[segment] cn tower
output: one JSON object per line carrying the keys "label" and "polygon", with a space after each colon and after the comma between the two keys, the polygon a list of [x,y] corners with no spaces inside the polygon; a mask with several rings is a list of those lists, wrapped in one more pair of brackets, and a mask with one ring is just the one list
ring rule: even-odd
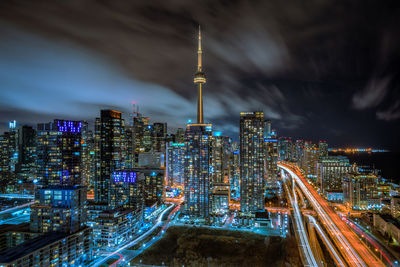
{"label": "cn tower", "polygon": [[202,56],[201,35],[201,30],[199,25],[198,38],[198,49],[197,54],[198,58],[197,67],[197,72],[195,73],[194,82],[197,86],[198,90],[198,94],[197,113],[197,124],[204,124],[203,113],[202,89],[202,85],[207,82],[206,81],[205,75],[202,69]]}

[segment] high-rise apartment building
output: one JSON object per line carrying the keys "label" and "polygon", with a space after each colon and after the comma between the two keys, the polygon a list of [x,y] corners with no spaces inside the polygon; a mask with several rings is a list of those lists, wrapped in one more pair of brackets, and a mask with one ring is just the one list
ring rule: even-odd
{"label": "high-rise apartment building", "polygon": [[144,203],[145,188],[144,187],[145,178],[143,173],[138,172],[134,170],[125,170],[123,171],[114,171],[112,174],[110,184],[110,200],[109,205],[111,209],[122,208],[128,208],[134,210],[134,211],[141,210]]}
{"label": "high-rise apartment building", "polygon": [[319,150],[319,157],[322,158],[327,157],[328,155],[328,143],[325,141],[319,141],[319,146],[318,144]]}
{"label": "high-rise apartment building", "polygon": [[230,186],[231,198],[236,199],[240,198],[240,155],[237,143],[233,143],[232,146],[232,151],[230,154],[230,159],[229,163],[230,169]]}
{"label": "high-rise apartment building", "polygon": [[277,164],[279,159],[278,146],[278,139],[273,135],[269,135],[269,138],[268,138],[264,140],[265,144],[265,158],[266,162],[265,163],[267,178],[267,183],[271,184],[275,184],[277,181],[278,169]]}
{"label": "high-rise apartment building", "polygon": [[97,202],[108,203],[110,197],[109,192],[111,175],[115,171],[125,169],[126,149],[126,143],[124,131],[125,130],[124,123],[121,112],[113,110],[101,110],[101,119],[96,121],[100,124],[97,127],[98,150],[99,156],[98,158],[99,162],[99,171],[96,176],[94,185],[95,193],[95,199]]}
{"label": "high-rise apartment building", "polygon": [[240,117],[240,168],[241,184],[240,188],[241,194],[241,212],[247,213],[249,212],[253,212],[264,209],[264,116],[263,112],[241,112]]}
{"label": "high-rise apartment building", "polygon": [[28,126],[20,126],[18,129],[18,161],[16,165],[15,171],[17,175],[17,178],[21,183],[26,182],[31,182],[35,179],[36,173],[36,131],[32,127]]}
{"label": "high-rise apartment building", "polygon": [[350,208],[356,210],[381,209],[381,202],[380,198],[378,194],[377,186],[379,178],[373,174],[369,174],[351,173],[344,176],[343,187],[343,200],[346,205]]}
{"label": "high-rise apartment building", "polygon": [[55,232],[74,233],[85,228],[87,216],[86,213],[87,207],[86,192],[87,192],[85,187],[77,186],[59,185],[57,186],[51,186],[37,190],[35,204],[31,205],[31,222],[30,227],[32,232],[38,233]]}
{"label": "high-rise apartment building", "polygon": [[37,145],[37,166],[38,170],[37,177],[39,184],[45,187],[51,185],[74,185],[81,184],[81,147],[83,122],[79,121],[56,120],[54,122],[38,124],[36,141]]}
{"label": "high-rise apartment building", "polygon": [[311,142],[307,141],[304,144],[304,146],[303,153],[300,165],[303,170],[304,170],[305,174],[308,178],[313,180],[315,183],[317,179],[317,164],[319,157],[319,150],[317,146]]}
{"label": "high-rise apartment building", "polygon": [[350,163],[348,158],[343,156],[328,156],[320,158],[317,164],[318,183],[321,189],[324,194],[328,194],[332,192],[337,192],[342,191],[343,180],[343,176],[349,173],[356,171],[356,168],[352,165]]}
{"label": "high-rise apartment building", "polygon": [[167,126],[167,123],[164,123],[158,122],[153,124],[153,151],[165,153],[166,149]]}
{"label": "high-rise apartment building", "polygon": [[184,176],[185,180],[185,213],[197,217],[209,217],[209,200],[211,179],[210,178],[210,145],[212,138],[212,124],[188,124],[185,136],[186,151]]}
{"label": "high-rise apartment building", "polygon": [[230,172],[228,164],[229,163],[230,145],[230,141],[228,137],[221,134],[221,132],[213,132],[211,143],[210,156],[210,172],[211,190],[210,201],[211,203],[210,212],[214,214],[223,214],[227,212],[229,208],[229,197],[230,193],[229,174]]}
{"label": "high-rise apartment building", "polygon": [[175,143],[169,142],[167,149],[167,168],[166,166],[167,174],[167,182],[168,186],[184,186],[184,173],[186,148],[185,143]]}

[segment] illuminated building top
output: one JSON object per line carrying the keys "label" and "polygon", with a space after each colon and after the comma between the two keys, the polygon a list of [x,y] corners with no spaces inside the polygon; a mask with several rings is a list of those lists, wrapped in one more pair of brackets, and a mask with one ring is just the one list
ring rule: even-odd
{"label": "illuminated building top", "polygon": [[113,172],[112,176],[113,180],[113,182],[117,183],[121,182],[126,183],[136,183],[137,172],[127,171],[120,171],[118,172]]}
{"label": "illuminated building top", "polygon": [[56,120],[57,125],[56,126],[58,131],[62,132],[79,133],[81,132],[82,124],[82,122],[78,121],[57,120]]}

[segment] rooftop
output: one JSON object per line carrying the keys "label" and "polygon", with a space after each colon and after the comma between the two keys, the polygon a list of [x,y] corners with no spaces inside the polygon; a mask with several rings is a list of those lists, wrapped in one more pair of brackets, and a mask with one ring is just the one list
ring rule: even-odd
{"label": "rooftop", "polygon": [[39,249],[57,241],[67,237],[70,234],[55,232],[53,232],[27,241],[19,245],[1,252],[0,253],[0,263],[7,263],[12,262],[17,259],[21,258]]}

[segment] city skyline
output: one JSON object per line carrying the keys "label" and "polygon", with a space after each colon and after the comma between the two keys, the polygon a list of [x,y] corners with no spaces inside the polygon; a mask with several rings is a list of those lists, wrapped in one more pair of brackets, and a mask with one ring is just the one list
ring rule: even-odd
{"label": "city skyline", "polygon": [[[279,136],[291,136],[316,141],[323,139],[336,146],[361,146],[399,150],[400,144],[396,137],[399,133],[398,114],[398,78],[395,71],[397,54],[392,49],[399,40],[394,35],[395,11],[388,6],[379,6],[371,2],[345,6],[355,19],[340,20],[344,3],[338,4],[334,8],[328,3],[317,5],[310,11],[310,23],[320,22],[320,28],[310,25],[304,16],[308,9],[293,3],[284,8],[297,14],[292,16],[276,3],[248,5],[239,1],[226,6],[217,2],[208,8],[192,9],[192,4],[176,1],[172,6],[136,3],[115,5],[112,14],[105,15],[106,6],[93,2],[93,11],[80,11],[81,5],[55,3],[44,9],[36,9],[41,5],[16,6],[5,1],[0,12],[4,21],[1,25],[2,39],[0,54],[4,61],[0,68],[3,84],[1,92],[0,131],[5,130],[8,121],[15,119],[21,123],[50,121],[56,117],[77,120],[87,120],[92,128],[98,109],[114,108],[126,114],[130,112],[132,100],[138,104],[142,112],[158,121],[167,121],[170,127],[183,127],[188,119],[196,120],[196,112],[193,108],[197,94],[191,80],[196,55],[192,49],[198,24],[202,25],[203,35],[208,36],[203,43],[203,50],[207,57],[204,64],[209,73],[204,105],[208,110],[205,119],[227,135],[238,139],[239,112],[263,109],[266,118],[271,119],[279,130]],[[305,27],[296,34],[295,27],[284,30],[279,15]],[[109,30],[102,32],[90,24],[91,19],[98,21],[99,25],[109,25]],[[319,16],[326,13],[331,7],[333,11],[326,23],[319,20]],[[374,29],[363,23],[367,18],[379,22]],[[154,20],[148,10],[156,10],[160,15]],[[132,14],[123,10],[130,7],[134,10]],[[110,24],[110,18],[115,18],[117,25]],[[232,14],[242,14],[240,21]],[[72,15],[83,18],[75,22]],[[91,38],[84,37],[86,32],[91,32]],[[212,20],[212,11],[219,15]],[[69,10],[71,15],[64,14],[63,9]],[[343,25],[348,25],[349,30],[343,31]],[[270,15],[268,21],[263,12]],[[120,57],[122,50],[127,56]],[[59,22],[55,16],[62,18]]]}
{"label": "city skyline", "polygon": [[[277,2],[207,1],[196,4],[181,0],[144,4],[138,1],[99,2],[95,0],[59,2],[40,0],[33,2],[0,2],[0,34],[4,39],[0,46],[0,90],[0,121],[0,165],[0,267],[27,266],[314,266],[400,266],[400,174],[396,164],[400,156],[399,126],[398,73],[393,45],[396,41],[391,6],[366,1],[349,4],[337,2],[294,2],[283,5]],[[336,16],[354,11],[357,15],[343,20]],[[368,27],[375,19],[381,23],[375,27]],[[361,23],[368,18],[367,27]]]}

